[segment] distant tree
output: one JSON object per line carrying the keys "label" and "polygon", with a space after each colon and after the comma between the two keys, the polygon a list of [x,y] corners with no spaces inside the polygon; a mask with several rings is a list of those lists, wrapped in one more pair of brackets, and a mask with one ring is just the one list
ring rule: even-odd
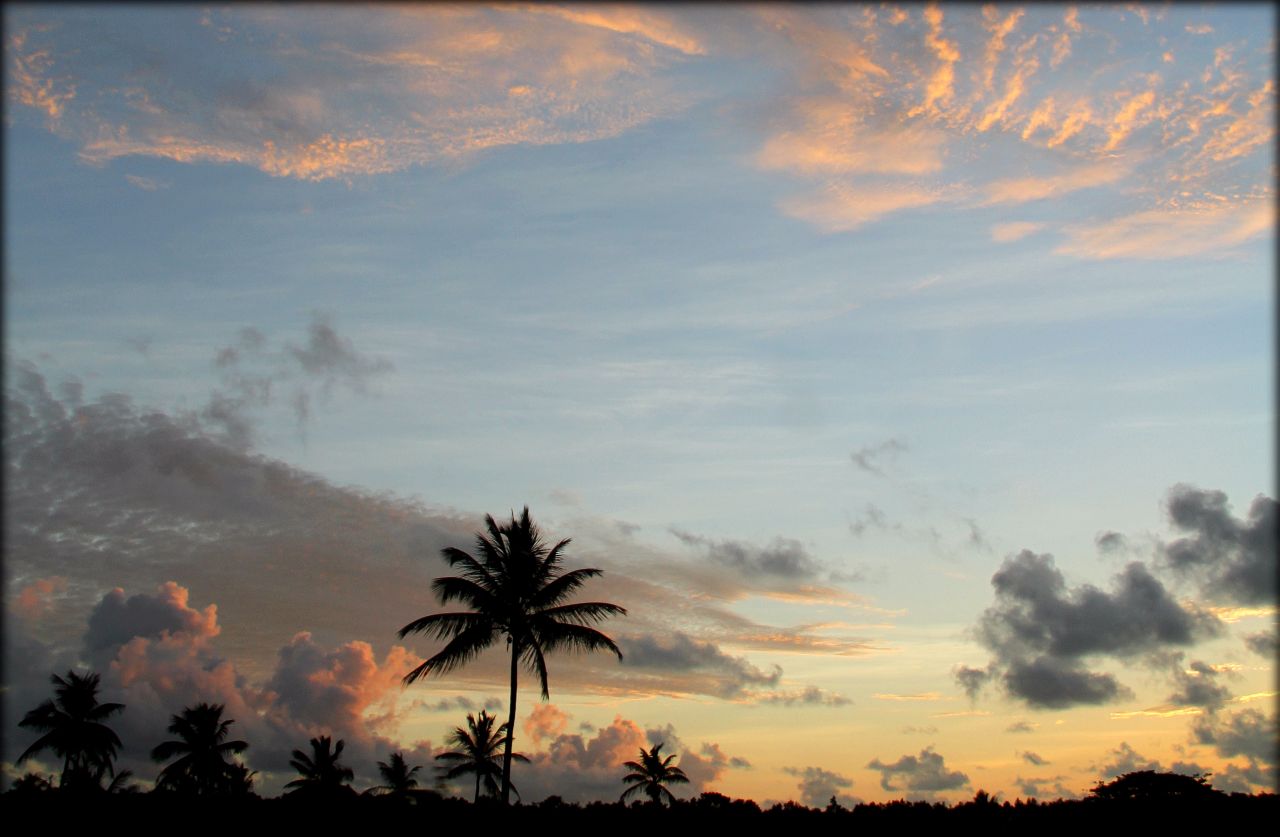
{"label": "distant tree", "polygon": [[286,784],[285,788],[293,788],[295,793],[329,796],[351,791],[347,784],[355,777],[352,770],[338,763],[344,746],[344,740],[338,740],[335,745],[327,735],[309,739],[313,753],[309,756],[300,750],[293,750],[290,765],[299,772],[300,777]]}
{"label": "distant tree", "polygon": [[44,702],[26,714],[18,725],[45,733],[18,757],[18,764],[47,748],[63,759],[60,788],[78,791],[101,790],[103,777],[115,773],[113,764],[121,744],[119,737],[103,721],[125,708],[121,703],[99,703],[97,696],[101,677],[95,673],[81,675],[69,670],[66,679],[53,674],[51,681],[55,687],[55,698]]}
{"label": "distant tree", "polygon": [[680,768],[672,765],[675,755],[669,755],[664,759],[659,755],[664,743],[660,742],[647,752],[641,747],[639,761],[627,761],[623,766],[632,771],[621,780],[632,785],[620,796],[620,801],[626,801],[627,797],[642,790],[655,803],[660,804],[664,797],[669,803],[675,801],[675,797],[664,785],[669,784],[688,783],[688,778]]}
{"label": "distant tree", "polygon": [[391,754],[388,762],[378,762],[378,770],[385,784],[372,788],[370,792],[400,799],[409,799],[412,791],[420,785],[414,776],[422,768],[418,764],[410,768],[401,752],[396,752]]}
{"label": "distant tree", "polygon": [[[478,801],[482,783],[486,792],[495,798],[500,794],[499,783],[503,775],[502,765],[496,756],[507,740],[506,723],[494,730],[495,718],[482,709],[478,717],[468,713],[467,728],[456,727],[446,741],[458,749],[437,755],[436,759],[451,765],[442,778],[449,780],[456,779],[468,774],[475,774],[475,790],[473,802]],[[511,759],[528,763],[528,758],[522,754],[512,753]]]}
{"label": "distant tree", "polygon": [[19,794],[24,796],[52,791],[54,787],[52,780],[34,772],[30,772],[15,780],[10,789],[11,793]]}
{"label": "distant tree", "polygon": [[1148,801],[1199,800],[1225,796],[1211,786],[1206,775],[1199,774],[1191,775],[1151,771],[1147,770],[1124,774],[1109,782],[1100,783],[1091,790],[1090,794],[1093,799],[1113,801]]}
{"label": "distant tree", "polygon": [[611,638],[591,626],[611,616],[627,614],[623,607],[605,602],[565,603],[588,579],[602,574],[601,570],[589,568],[561,571],[562,551],[569,543],[567,539],[548,549],[526,506],[520,518],[500,527],[490,515],[485,518],[488,535],[476,534],[476,557],[454,547],[443,549],[443,556],[462,576],[436,578],[431,586],[442,605],[457,600],[470,611],[430,614],[400,628],[399,637],[418,632],[449,642],[443,649],[407,674],[403,680],[409,685],[425,674],[443,674],[466,664],[505,635],[510,656],[510,698],[502,774],[502,803],[509,803],[511,766],[517,702],[518,671],[521,665],[538,676],[544,701],[549,695],[546,654],[558,651],[611,651],[621,659],[621,652]]}
{"label": "distant tree", "polygon": [[222,720],[224,705],[201,703],[172,716],[168,731],[178,736],[180,740],[165,741],[153,749],[151,756],[157,763],[178,757],[160,773],[157,782],[158,789],[200,796],[226,795],[250,792],[251,781],[242,765],[227,760],[229,755],[241,753],[249,747],[244,740],[227,740],[233,720]]}

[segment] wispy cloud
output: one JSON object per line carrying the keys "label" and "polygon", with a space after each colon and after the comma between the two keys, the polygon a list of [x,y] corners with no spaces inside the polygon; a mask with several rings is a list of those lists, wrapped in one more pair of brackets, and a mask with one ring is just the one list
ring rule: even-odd
{"label": "wispy cloud", "polygon": [[1069,226],[1064,230],[1067,240],[1056,248],[1056,252],[1089,259],[1107,259],[1122,258],[1164,260],[1227,253],[1233,248],[1273,231],[1276,223],[1276,208],[1271,198],[1255,198],[1242,202],[1223,201],[1213,205],[1163,208],[1143,211],[1102,221]]}

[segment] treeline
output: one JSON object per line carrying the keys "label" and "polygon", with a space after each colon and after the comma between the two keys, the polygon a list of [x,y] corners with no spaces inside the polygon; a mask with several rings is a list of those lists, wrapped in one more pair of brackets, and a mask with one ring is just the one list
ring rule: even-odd
{"label": "treeline", "polygon": [[69,791],[17,789],[0,796],[7,814],[43,817],[64,827],[111,817],[114,822],[165,822],[170,815],[208,827],[296,828],[312,825],[328,829],[367,828],[372,824],[436,829],[453,825],[473,829],[512,827],[574,830],[566,833],[601,833],[664,829],[768,829],[771,833],[810,834],[895,833],[891,829],[979,828],[1011,833],[1077,833],[1100,828],[1109,833],[1128,827],[1148,833],[1154,828],[1185,829],[1230,823],[1275,821],[1280,809],[1276,794],[1223,794],[1167,799],[1104,799],[1095,795],[1081,800],[994,802],[980,792],[975,800],[957,804],[898,801],[812,809],[790,801],[763,809],[754,802],[711,793],[665,805],[653,802],[572,804],[555,797],[533,804],[502,805],[500,801],[484,798],[475,803],[422,790],[405,797],[373,796],[351,793],[321,797],[295,793],[266,799],[251,795],[213,799],[163,792],[73,795]]}

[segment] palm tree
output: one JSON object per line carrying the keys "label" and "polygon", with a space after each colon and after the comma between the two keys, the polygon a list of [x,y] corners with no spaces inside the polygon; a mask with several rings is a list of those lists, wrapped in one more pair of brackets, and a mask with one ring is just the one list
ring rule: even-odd
{"label": "palm tree", "polygon": [[391,754],[387,763],[377,762],[379,772],[386,784],[372,788],[371,792],[385,792],[386,795],[401,799],[406,799],[414,789],[418,787],[418,783],[414,776],[422,767],[417,765],[409,768],[402,752],[396,752]]}
{"label": "palm tree", "polygon": [[455,600],[470,607],[470,611],[432,614],[411,622],[399,631],[400,637],[419,632],[448,642],[445,648],[410,672],[403,680],[409,685],[425,674],[444,674],[469,662],[504,635],[510,652],[510,697],[502,776],[502,803],[509,804],[511,763],[517,703],[518,669],[521,663],[539,678],[543,700],[550,698],[545,655],[562,649],[588,651],[607,650],[622,658],[620,650],[609,637],[589,626],[612,616],[626,614],[624,607],[600,602],[563,603],[590,578],[603,574],[594,568],[561,571],[562,551],[569,543],[567,538],[548,550],[525,506],[521,518],[500,527],[490,515],[485,518],[488,534],[476,533],[477,557],[452,547],[442,550],[443,558],[462,575],[435,579],[431,587],[443,605]]}
{"label": "palm tree", "polygon": [[61,788],[80,790],[101,789],[101,781],[106,774],[114,775],[113,761],[122,744],[116,733],[102,722],[125,708],[121,703],[98,703],[99,674],[91,673],[82,676],[69,670],[66,679],[53,674],[51,681],[55,687],[55,700],[47,700],[26,714],[19,725],[45,732],[17,758],[19,763],[45,749],[50,749],[64,760],[60,783]]}
{"label": "palm tree", "polygon": [[150,754],[158,763],[180,756],[161,772],[157,781],[157,788],[204,796],[245,792],[249,790],[236,763],[229,762],[226,756],[243,752],[250,745],[242,740],[227,741],[230,727],[235,721],[222,719],[224,705],[203,703],[184,708],[180,714],[172,716],[168,731],[182,739],[162,742]]}
{"label": "palm tree", "polygon": [[332,794],[343,789],[354,777],[353,770],[337,763],[344,748],[344,741],[340,739],[334,744],[327,735],[309,739],[313,754],[309,756],[299,750],[293,750],[290,765],[300,773],[300,778],[286,784],[285,788],[296,788],[298,792],[310,794]]}
{"label": "palm tree", "polygon": [[[490,796],[497,796],[500,790],[494,777],[501,777],[503,772],[496,759],[497,750],[506,742],[506,724],[494,730],[495,717],[482,710],[478,718],[468,713],[467,719],[468,729],[456,727],[446,741],[460,749],[436,755],[436,760],[455,763],[444,775],[444,779],[455,779],[469,773],[475,773],[475,794],[472,801],[478,802],[482,780]],[[528,757],[518,753],[511,753],[511,759],[528,763]]]}
{"label": "palm tree", "polygon": [[688,783],[689,779],[680,768],[670,764],[677,757],[671,754],[664,759],[659,756],[663,743],[658,743],[649,751],[640,748],[640,762],[630,761],[623,763],[631,772],[621,780],[632,785],[620,796],[620,801],[625,801],[627,797],[641,790],[645,792],[654,803],[659,803],[664,796],[668,802],[674,802],[675,796],[663,785],[670,784]]}

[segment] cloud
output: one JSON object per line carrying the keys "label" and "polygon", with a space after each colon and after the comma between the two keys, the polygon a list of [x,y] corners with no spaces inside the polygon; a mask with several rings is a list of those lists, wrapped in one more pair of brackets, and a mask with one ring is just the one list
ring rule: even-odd
{"label": "cloud", "polygon": [[1025,551],[1006,559],[992,580],[997,602],[985,611],[974,630],[980,642],[996,655],[986,670],[961,666],[956,669],[955,678],[972,698],[984,684],[998,677],[1007,694],[1037,708],[1063,708],[1074,705],[1107,703],[1130,693],[1111,674],[1089,671],[1084,665],[1089,659],[1105,655],[1131,661],[1172,647],[1189,645],[1220,630],[1220,624],[1212,615],[1193,606],[1180,604],[1140,562],[1130,563],[1115,579],[1110,593],[1088,585],[1069,590],[1052,557]]}
{"label": "cloud", "polygon": [[1094,539],[1096,547],[1100,552],[1111,553],[1123,550],[1126,546],[1126,539],[1124,535],[1120,533],[1112,531],[1108,531],[1097,534]]}
{"label": "cloud", "polygon": [[852,700],[842,695],[832,693],[814,686],[810,686],[801,690],[795,691],[773,692],[763,693],[755,697],[755,701],[762,704],[767,704],[791,706],[800,705],[816,705],[837,707],[853,704]]}
{"label": "cloud", "polygon": [[1076,799],[1078,795],[1066,787],[1062,781],[1069,778],[1063,774],[1051,777],[1031,778],[1016,777],[1014,783],[1024,797],[1040,799]]}
{"label": "cloud", "polygon": [[1006,727],[1005,732],[1012,733],[1030,733],[1035,731],[1039,724],[1034,723],[1022,720],[1013,723]]}
{"label": "cloud", "polygon": [[1153,209],[1092,223],[1070,225],[1065,228],[1067,239],[1054,252],[1090,259],[1122,258],[1160,260],[1207,256],[1234,248],[1273,230],[1277,221],[1272,199],[1250,198],[1239,202],[1226,202],[1210,205]]}
{"label": "cloud", "polygon": [[697,751],[685,747],[671,724],[645,731],[635,722],[618,715],[608,726],[598,729],[592,737],[566,732],[552,733],[567,726],[570,716],[558,709],[541,711],[536,753],[525,751],[533,763],[513,768],[513,778],[524,802],[535,802],[555,794],[570,802],[617,799],[622,790],[623,762],[637,759],[640,750],[660,742],[665,744],[663,752],[679,755],[674,764],[683,768],[690,779],[690,784],[674,786],[671,790],[679,797],[696,796],[722,777],[725,770],[747,766],[743,760],[725,755],[718,744],[704,742]]}
{"label": "cloud", "polygon": [[1030,751],[1023,751],[1020,755],[1024,761],[1035,766],[1042,766],[1050,763],[1042,757],[1035,753]]}
{"label": "cloud", "polygon": [[671,533],[686,545],[702,549],[710,561],[723,567],[751,578],[758,577],[771,577],[793,581],[816,578],[822,573],[823,568],[820,562],[810,554],[798,540],[778,537],[768,546],[759,547],[737,540],[716,540],[672,528]]}
{"label": "cloud", "polygon": [[1176,706],[1200,707],[1210,711],[1220,709],[1231,696],[1231,691],[1214,680],[1221,674],[1212,666],[1202,661],[1193,661],[1185,666],[1181,664],[1182,655],[1178,654],[1174,662],[1172,673],[1176,691],[1167,698],[1168,702]]}
{"label": "cloud", "polygon": [[915,796],[932,797],[936,792],[963,788],[970,781],[964,772],[947,770],[944,757],[928,747],[915,756],[905,754],[895,762],[886,765],[877,758],[868,763],[867,768],[881,772],[880,784],[884,790],[893,792],[906,791]]}
{"label": "cloud", "polygon": [[35,622],[50,611],[57,596],[67,589],[67,579],[61,575],[44,578],[36,578],[22,585],[12,600],[9,612],[22,619]]}
{"label": "cloud", "polygon": [[825,808],[831,799],[835,799],[837,803],[848,809],[862,802],[858,798],[842,793],[843,789],[852,788],[854,781],[844,775],[816,767],[811,766],[802,768],[784,767],[783,772],[800,778],[797,788],[800,793],[799,802],[807,807],[818,808]]}
{"label": "cloud", "polygon": [[1199,580],[1204,595],[1217,602],[1250,605],[1274,601],[1276,594],[1276,550],[1277,502],[1261,494],[1252,501],[1246,519],[1233,517],[1225,492],[1207,491],[1180,483],[1169,491],[1166,504],[1167,513],[1172,526],[1187,535],[1162,546],[1163,559],[1177,574]]}
{"label": "cloud", "polygon": [[981,205],[1015,204],[1060,197],[1077,191],[1116,183],[1125,177],[1127,170],[1113,161],[1082,166],[1051,176],[1001,179],[987,184],[984,189],[986,196]]}
{"label": "cloud", "polygon": [[127,598],[122,588],[116,588],[105,595],[89,616],[86,646],[91,655],[106,650],[113,655],[123,644],[136,637],[158,639],[167,634],[185,633],[197,640],[210,639],[219,633],[216,605],[210,605],[203,610],[196,610],[188,605],[189,591],[170,580],[162,585],[156,594],[137,594]]}
{"label": "cloud", "polygon": [[858,469],[881,476],[886,475],[882,469],[881,461],[886,459],[894,462],[899,455],[909,450],[908,445],[896,438],[891,438],[874,445],[865,446],[850,454],[851,460]]}
{"label": "cloud", "polygon": [[714,643],[698,641],[682,633],[676,632],[668,636],[644,635],[621,636],[616,639],[623,651],[623,666],[677,673],[692,673],[703,675],[706,683],[690,682],[688,688],[730,699],[759,688],[776,686],[782,676],[782,669],[775,665],[771,671],[766,672],[756,667],[743,658],[730,656],[722,652]]}
{"label": "cloud", "polygon": [[849,175],[855,173],[916,176],[937,172],[943,168],[942,150],[945,142],[944,132],[918,125],[874,124],[865,110],[844,96],[827,98],[811,97],[793,102],[790,123],[796,127],[776,133],[767,140],[756,156],[756,165],[767,170],[781,170],[809,176]]}
{"label": "cloud", "polygon": [[1046,224],[1039,222],[1008,222],[996,224],[991,227],[991,239],[998,243],[1007,243],[1019,240],[1035,233],[1045,228]]}
{"label": "cloud", "polygon": [[906,210],[925,207],[951,199],[950,190],[905,183],[873,184],[830,183],[820,190],[784,200],[779,206],[785,214],[812,224],[828,233],[849,232],[886,216]]}
{"label": "cloud", "polygon": [[128,174],[124,177],[130,184],[144,191],[153,192],[169,188],[171,185],[168,181]]}
{"label": "cloud", "polygon": [[1213,746],[1218,754],[1225,758],[1241,756],[1270,768],[1274,776],[1278,761],[1277,750],[1278,732],[1276,714],[1267,715],[1255,709],[1246,709],[1226,715],[1203,715],[1196,718],[1191,727],[1192,737],[1196,744]]}
{"label": "cloud", "polygon": [[1277,637],[1275,633],[1270,631],[1261,631],[1244,637],[1246,646],[1251,652],[1269,659],[1274,659],[1277,651]]}
{"label": "cloud", "polygon": [[[203,26],[198,8],[176,10],[168,16],[165,39],[155,40],[142,28],[113,27],[116,49],[88,51],[79,47],[105,25],[102,11],[30,12],[22,20],[57,19],[57,26],[30,25],[10,39],[13,98],[41,112],[56,132],[80,145],[82,158],[99,165],[126,156],[158,157],[181,163],[245,164],[272,176],[314,181],[391,173],[413,166],[447,163],[491,147],[584,142],[614,136],[682,108],[689,100],[668,78],[670,68],[705,51],[698,38],[666,11],[623,7],[547,7],[536,4],[490,7],[384,7],[369,15],[336,8],[300,17],[249,7],[219,10],[220,26]],[[219,72],[209,72],[210,50],[216,50]]]}
{"label": "cloud", "polygon": [[544,740],[552,740],[566,733],[570,717],[568,713],[551,703],[543,703],[535,706],[525,721],[522,728],[527,736],[532,740],[534,747],[539,747]]}

